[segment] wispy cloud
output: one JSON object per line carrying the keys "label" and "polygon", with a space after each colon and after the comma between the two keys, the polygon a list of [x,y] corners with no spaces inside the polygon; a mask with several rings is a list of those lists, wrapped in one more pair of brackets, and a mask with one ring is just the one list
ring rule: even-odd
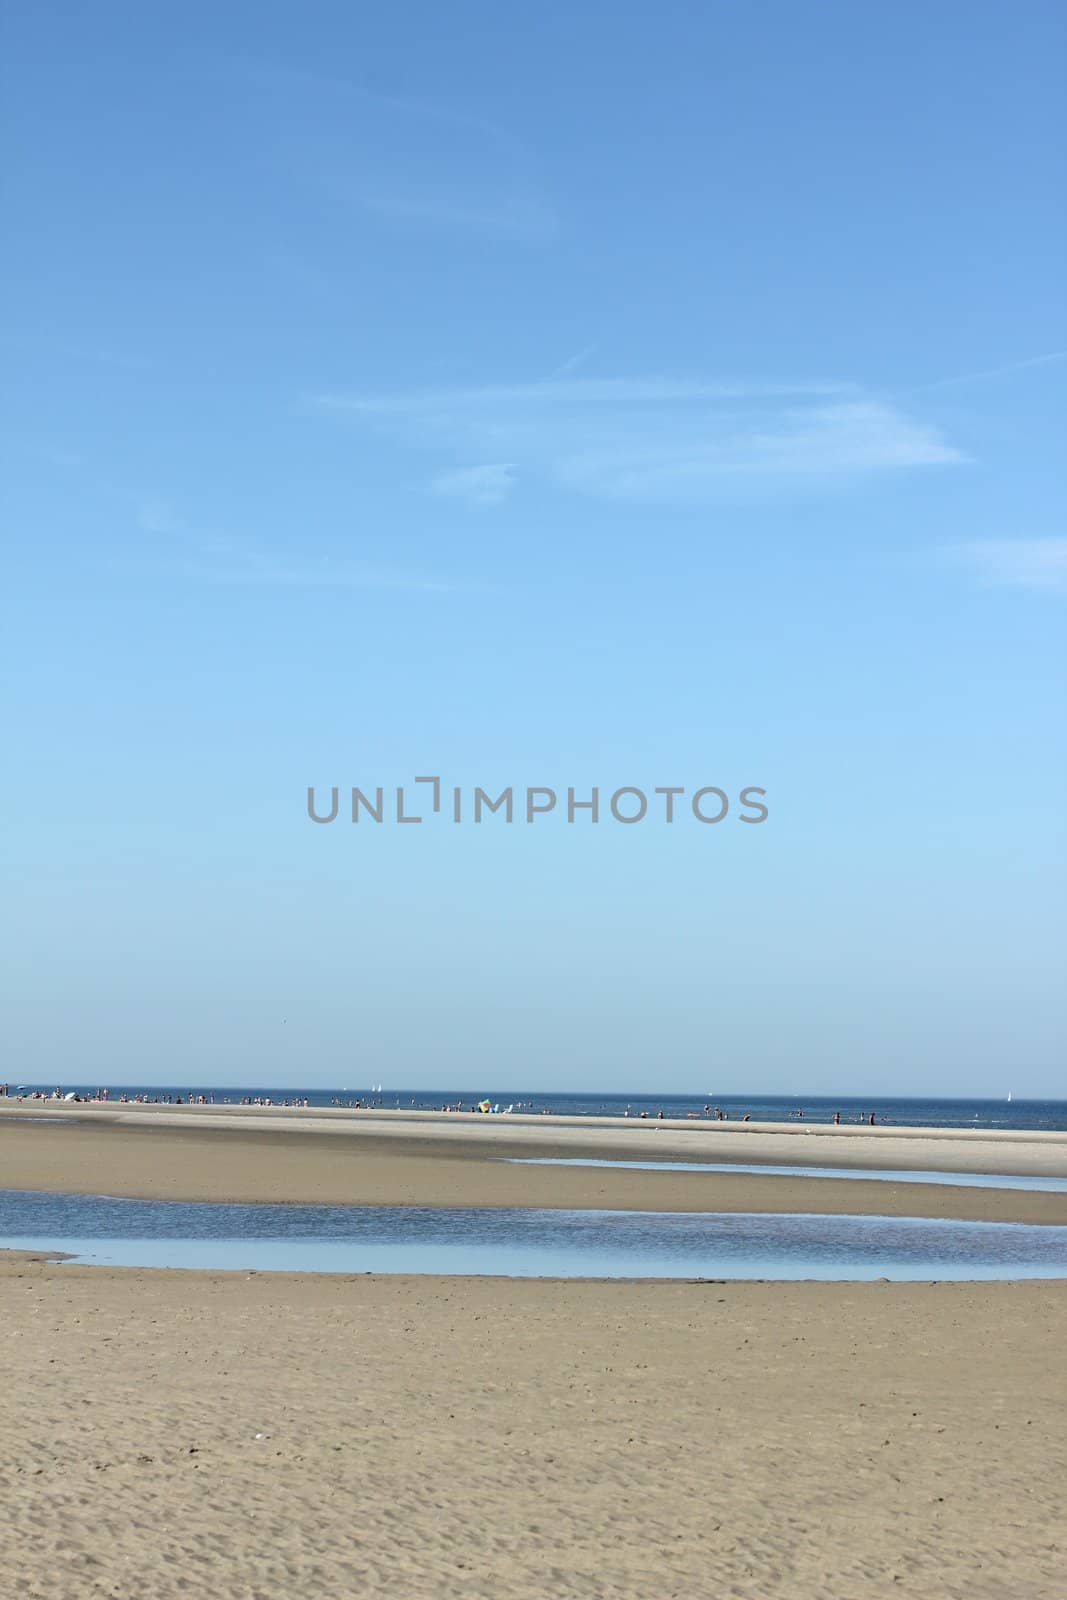
{"label": "wispy cloud", "polygon": [[191,532],[180,520],[169,503],[157,497],[152,497],[141,501],[137,509],[136,518],[138,527],[144,532],[155,535],[182,537]]}
{"label": "wispy cloud", "polygon": [[435,593],[451,592],[457,585],[404,570],[350,562],[338,562],[324,556],[317,565],[293,565],[277,560],[256,561],[228,568],[215,566],[187,566],[187,575],[218,584],[284,587],[306,589],[389,590]]}
{"label": "wispy cloud", "polygon": [[1067,538],[1050,537],[1037,539],[971,541],[952,547],[952,555],[969,566],[983,583],[989,586],[1024,588],[1067,594]]}
{"label": "wispy cloud", "polygon": [[371,89],[342,75],[270,60],[243,56],[229,59],[225,65],[227,80],[235,76],[244,83],[264,87],[275,105],[280,97],[297,94],[313,100],[321,108],[330,109],[330,96],[335,97],[333,104],[349,106],[357,104],[396,113],[431,126],[460,129],[481,136],[493,144],[504,144],[521,153],[526,148],[520,139],[503,125],[472,113],[467,106],[454,106]]}
{"label": "wispy cloud", "polygon": [[338,75],[245,60],[230,63],[227,71],[241,83],[246,103],[261,121],[264,142],[287,181],[298,181],[328,212],[338,215],[361,211],[396,226],[468,234],[539,247],[553,240],[558,228],[557,212],[541,181],[536,154],[506,128],[462,109],[369,90]]}
{"label": "wispy cloud", "polygon": [[550,206],[532,196],[505,193],[493,194],[448,184],[420,185],[394,179],[383,182],[374,180],[355,185],[350,192],[353,200],[367,211],[398,222],[428,225],[531,244],[543,244],[551,241],[557,230],[556,215]]}
{"label": "wispy cloud", "polygon": [[477,465],[443,473],[431,480],[430,487],[435,494],[448,498],[462,499],[477,505],[495,505],[507,498],[515,487],[516,479],[511,465],[502,463]]}
{"label": "wispy cloud", "polygon": [[576,379],[568,381],[494,385],[377,393],[327,392],[312,396],[313,406],[340,412],[417,417],[428,414],[457,414],[502,406],[535,408],[542,405],[557,407],[664,405],[696,401],[810,399],[860,394],[856,385],[821,380],[796,383],[755,384],[746,382],[697,380],[657,377],[645,378]]}
{"label": "wispy cloud", "polygon": [[993,379],[1029,369],[1060,363],[1067,360],[1067,350],[1060,350],[994,367],[944,378],[909,391],[914,394],[929,392],[945,388],[970,384]]}
{"label": "wispy cloud", "polygon": [[777,384],[667,378],[595,379],[558,377],[542,383],[380,393],[327,393],[313,397],[312,405],[368,429],[385,431],[442,462],[435,483],[462,482],[462,474],[476,469],[447,465],[447,458],[509,463],[507,472],[583,494],[612,499],[700,503],[725,496],[824,487],[881,473],[958,463],[966,458],[933,426],[853,384],[817,381]]}
{"label": "wispy cloud", "polygon": [[295,559],[287,552],[268,549],[246,539],[198,528],[176,514],[170,503],[155,498],[143,501],[137,509],[137,525],[145,533],[168,542],[163,552],[155,551],[185,577],[222,585],[276,586],[305,589],[448,591],[455,586],[435,577],[408,570],[337,558],[326,552],[309,559]]}

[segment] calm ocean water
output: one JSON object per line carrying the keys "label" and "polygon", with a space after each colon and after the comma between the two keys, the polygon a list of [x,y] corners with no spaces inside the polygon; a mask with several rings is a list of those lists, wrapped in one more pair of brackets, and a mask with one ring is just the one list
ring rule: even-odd
{"label": "calm ocean water", "polygon": [[[483,1086],[436,1090],[351,1085],[326,1089],[245,1087],[241,1088],[186,1084],[177,1086],[108,1085],[110,1102],[142,1095],[156,1101],[203,1095],[218,1105],[269,1099],[276,1105],[306,1100],[313,1107],[360,1104],[392,1110],[454,1108],[471,1110],[484,1099],[500,1111],[547,1112],[578,1116],[629,1116],[702,1117],[704,1105],[720,1108],[732,1122],[747,1115],[754,1121],[797,1122],[800,1109],[805,1122],[826,1123],[839,1111],[843,1123],[867,1122],[872,1111],[879,1125],[1067,1131],[1067,1100],[920,1098],[733,1095],[724,1093],[680,1094],[665,1092],[653,1095],[568,1094]],[[58,1085],[62,1091],[90,1095],[103,1085],[69,1082]],[[55,1083],[17,1085],[12,1081],[10,1089],[53,1091]]]}

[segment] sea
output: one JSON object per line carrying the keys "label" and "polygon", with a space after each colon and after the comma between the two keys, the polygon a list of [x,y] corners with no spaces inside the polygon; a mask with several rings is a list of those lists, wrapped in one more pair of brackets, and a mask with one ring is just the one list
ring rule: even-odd
{"label": "sea", "polygon": [[661,1091],[655,1095],[550,1092],[479,1085],[444,1089],[349,1085],[321,1088],[256,1086],[152,1085],[55,1082],[9,1085],[9,1095],[52,1094],[55,1089],[89,1099],[106,1086],[110,1104],[134,1099],[157,1103],[204,1099],[216,1105],[264,1104],[401,1110],[475,1110],[487,1101],[491,1113],[555,1114],[582,1117],[635,1117],[714,1120],[718,1111],[733,1121],[829,1124],[839,1112],[842,1124],[875,1124],[914,1127],[1031,1131],[1067,1131],[1067,1099],[893,1097],[874,1095],[862,1097],[792,1096],[733,1093],[680,1093]]}

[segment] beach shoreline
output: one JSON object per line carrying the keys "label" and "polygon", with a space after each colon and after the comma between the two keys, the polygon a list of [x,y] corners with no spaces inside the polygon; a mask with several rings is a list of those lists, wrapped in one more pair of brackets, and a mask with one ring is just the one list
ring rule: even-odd
{"label": "beach shoreline", "polygon": [[376,1131],[381,1137],[401,1136],[412,1128],[436,1129],[442,1137],[526,1138],[548,1128],[561,1138],[587,1130],[597,1137],[607,1132],[626,1142],[683,1135],[697,1138],[758,1140],[765,1137],[802,1140],[863,1141],[866,1148],[894,1139],[950,1141],[963,1150],[988,1143],[994,1149],[1017,1144],[1067,1149],[1067,1130],[926,1126],[866,1121],[835,1123],[808,1119],[758,1121],[707,1116],[667,1117],[527,1112],[492,1114],[460,1110],[252,1103],[217,1101],[173,1103],[166,1100],[70,1100],[48,1096],[37,1098],[7,1096],[0,1098],[0,1117],[121,1122],[133,1125],[148,1118],[153,1125],[212,1124],[239,1126],[290,1126],[325,1131]]}

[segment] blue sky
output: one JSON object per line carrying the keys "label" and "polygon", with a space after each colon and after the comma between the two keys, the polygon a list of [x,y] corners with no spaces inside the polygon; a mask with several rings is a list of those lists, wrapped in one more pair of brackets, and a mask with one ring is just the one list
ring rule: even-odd
{"label": "blue sky", "polygon": [[[3,952],[6,1077],[122,1082],[347,1083],[793,1092],[1063,1093],[1064,623],[1067,576],[1061,432],[1067,353],[1061,80],[1067,21],[1058,3],[579,6],[119,5],[6,8],[4,387],[6,750]],[[311,825],[306,788],[395,786],[432,772],[460,788],[717,786],[768,790],[767,823],[601,823]]]}

